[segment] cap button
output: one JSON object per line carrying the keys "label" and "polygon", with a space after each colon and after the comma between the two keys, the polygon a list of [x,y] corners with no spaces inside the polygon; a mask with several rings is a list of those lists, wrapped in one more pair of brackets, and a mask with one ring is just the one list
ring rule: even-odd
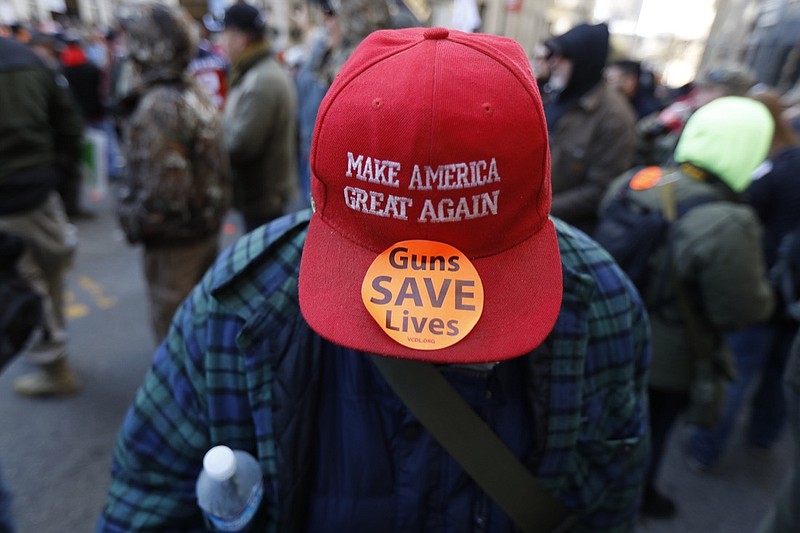
{"label": "cap button", "polygon": [[424,30],[423,37],[426,39],[435,40],[446,39],[449,35],[449,29],[440,27],[436,27]]}

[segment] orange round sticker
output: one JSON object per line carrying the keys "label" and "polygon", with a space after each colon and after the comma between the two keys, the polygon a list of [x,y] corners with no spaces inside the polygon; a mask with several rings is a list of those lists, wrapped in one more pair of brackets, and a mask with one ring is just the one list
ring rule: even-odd
{"label": "orange round sticker", "polygon": [[421,350],[435,350],[451,346],[464,338],[473,328],[481,316],[484,300],[483,286],[478,273],[467,257],[457,249],[444,243],[424,240],[410,240],[397,243],[386,250],[375,259],[366,274],[362,284],[362,299],[368,311],[385,333],[403,346]]}
{"label": "orange round sticker", "polygon": [[650,166],[639,171],[630,181],[630,188],[634,190],[646,190],[651,188],[658,184],[661,178],[663,173],[661,168],[656,166]]}

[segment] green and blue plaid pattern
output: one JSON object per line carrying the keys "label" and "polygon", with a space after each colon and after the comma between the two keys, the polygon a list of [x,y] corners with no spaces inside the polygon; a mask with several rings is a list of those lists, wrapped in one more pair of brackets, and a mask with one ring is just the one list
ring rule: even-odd
{"label": "green and blue plaid pattern", "polygon": [[[221,256],[175,317],[169,336],[161,346],[125,420],[115,448],[108,502],[97,525],[98,532],[161,531],[204,531],[203,521],[195,500],[195,483],[205,451],[219,442],[257,455],[265,474],[265,499],[270,531],[280,530],[282,517],[276,499],[279,462],[272,428],[275,375],[265,353],[304,343],[324,342],[303,326],[297,299],[297,278],[308,217],[308,212],[282,218],[245,236]],[[547,427],[534,439],[542,445],[535,469],[537,477],[569,508],[580,514],[575,531],[622,532],[634,530],[648,447],[646,377],[650,351],[648,319],[638,295],[607,254],[588,238],[556,220],[564,277],[564,297],[558,321],[548,340],[550,359],[532,361],[545,377],[531,393],[533,409],[542,408]]]}

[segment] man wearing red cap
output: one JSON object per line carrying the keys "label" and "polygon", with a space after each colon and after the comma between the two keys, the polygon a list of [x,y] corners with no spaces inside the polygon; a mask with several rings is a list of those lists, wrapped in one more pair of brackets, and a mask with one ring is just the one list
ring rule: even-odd
{"label": "man wearing red cap", "polygon": [[[490,476],[499,456],[509,454],[575,522],[574,531],[633,531],[648,445],[645,376],[649,356],[648,323],[636,291],[603,251],[568,225],[548,217],[551,196],[546,125],[539,94],[524,50],[510,38],[417,28],[373,33],[355,51],[340,72],[319,108],[311,155],[313,211],[282,218],[250,234],[224,254],[181,309],[124,424],[115,454],[112,487],[98,530],[163,529],[202,530],[202,516],[194,501],[194,483],[206,450],[218,444],[246,450],[258,457],[264,476],[264,494],[253,530],[312,531],[542,531],[543,515],[526,522],[507,510],[507,499],[484,487],[484,478],[455,458],[415,405],[426,387],[412,379],[412,394],[400,399],[385,367],[417,368],[438,377],[455,397],[501,442],[504,451],[482,457]],[[507,481],[507,495],[533,507],[543,499]],[[463,440],[467,448],[478,444],[470,433]]]}

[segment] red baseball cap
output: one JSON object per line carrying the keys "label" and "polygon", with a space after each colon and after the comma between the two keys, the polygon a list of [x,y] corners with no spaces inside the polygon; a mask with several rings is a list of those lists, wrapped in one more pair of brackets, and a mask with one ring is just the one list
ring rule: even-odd
{"label": "red baseball cap", "polygon": [[[314,208],[303,251],[299,280],[300,310],[308,323],[320,336],[345,347],[386,356],[440,363],[465,364],[498,361],[523,355],[538,346],[553,329],[563,299],[561,260],[554,226],[548,215],[551,202],[550,161],[546,124],[540,96],[524,50],[512,39],[484,34],[471,34],[440,28],[375,31],[359,45],[332,84],[319,109],[310,157]],[[474,314],[474,325],[433,316],[454,293],[455,308]],[[388,309],[385,320],[368,308],[371,303],[392,305],[401,301],[411,307]],[[424,330],[433,344],[414,345],[416,334]],[[424,250],[443,250],[441,264]],[[387,259],[396,269],[397,282],[386,271]],[[439,345],[436,336],[448,341]]]}

